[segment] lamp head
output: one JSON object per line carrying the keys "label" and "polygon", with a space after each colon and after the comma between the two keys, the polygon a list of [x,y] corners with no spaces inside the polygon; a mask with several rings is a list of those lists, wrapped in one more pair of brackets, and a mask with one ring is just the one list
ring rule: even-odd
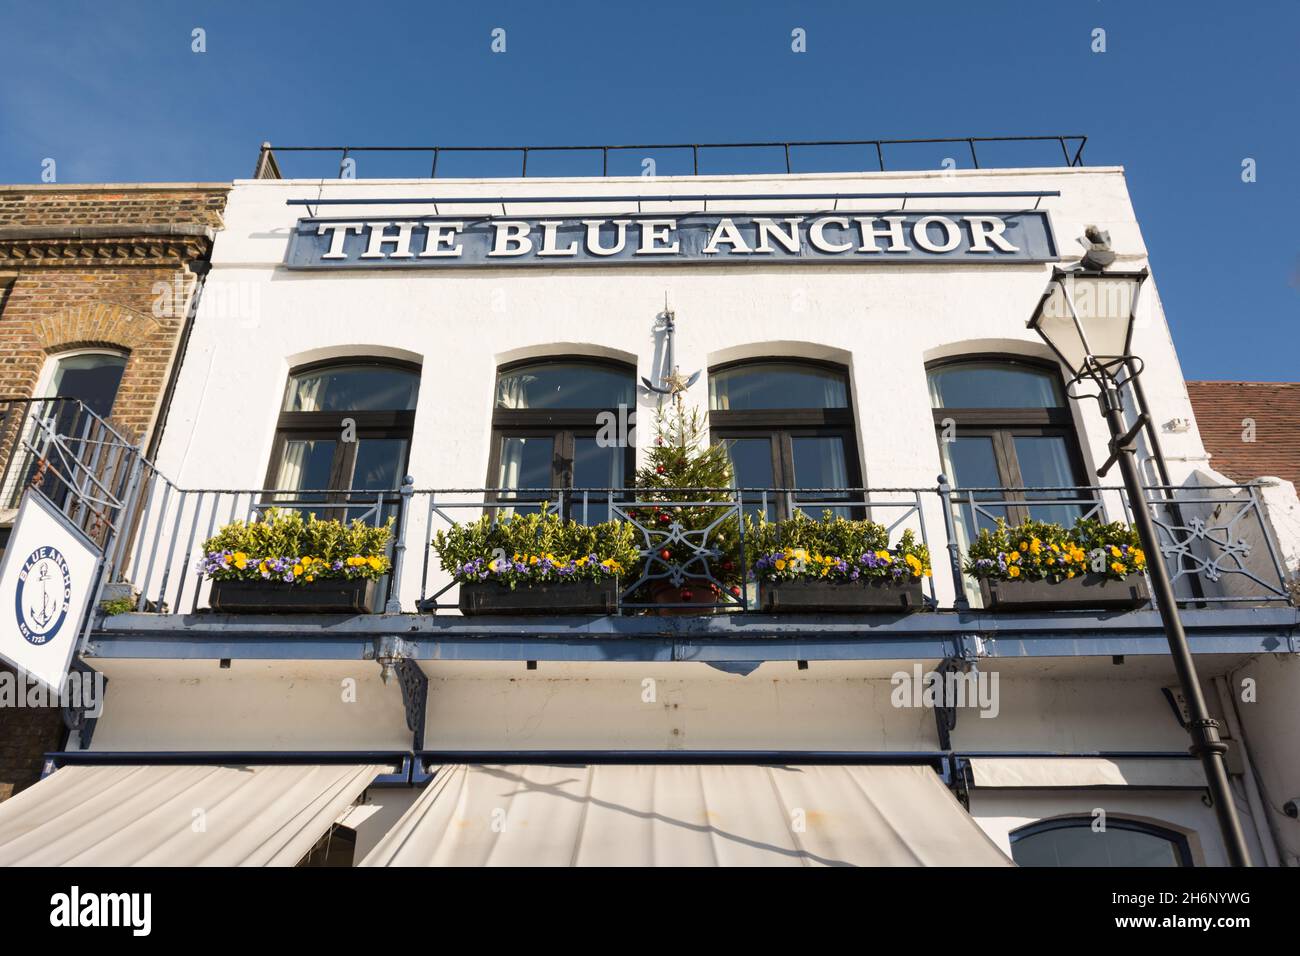
{"label": "lamp head", "polygon": [[1028,325],[1041,336],[1075,378],[1096,373],[1108,365],[1129,357],[1139,291],[1148,274],[1145,268],[1138,272],[1104,272],[1100,270],[1055,271]]}

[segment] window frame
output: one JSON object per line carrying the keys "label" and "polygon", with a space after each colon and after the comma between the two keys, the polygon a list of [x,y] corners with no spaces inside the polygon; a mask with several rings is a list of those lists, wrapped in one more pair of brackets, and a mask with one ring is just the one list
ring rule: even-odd
{"label": "window frame", "polygon": [[[1123,817],[1108,816],[1106,822],[1107,830],[1114,829],[1140,833],[1162,839],[1171,844],[1174,848],[1179,868],[1191,868],[1196,866],[1187,835],[1179,831],[1154,823]],[[1038,820],[1009,832],[1008,840],[1014,862],[1014,845],[1025,838],[1061,829],[1091,828],[1093,817],[1080,815],[1072,815]]]}
{"label": "window frame", "polygon": [[[558,492],[573,488],[577,438],[596,438],[602,428],[596,417],[605,412],[618,413],[618,408],[580,408],[508,409],[496,407],[496,389],[500,377],[518,369],[547,364],[575,364],[613,370],[627,375],[632,386],[632,404],[628,406],[628,415],[637,411],[636,367],[631,363],[608,357],[566,353],[514,360],[497,366],[492,381],[492,399],[491,434],[485,488],[490,489],[489,500],[504,503],[546,501],[535,497],[505,499],[499,492],[508,491],[499,485],[502,438],[550,437],[553,441],[550,488]],[[636,473],[636,447],[630,442],[624,449],[623,490],[633,489]],[[570,496],[566,496],[566,511],[579,506]]]}
{"label": "window frame", "polygon": [[[934,407],[931,398],[933,420],[941,461],[944,457],[944,421],[953,420],[955,437],[990,438],[993,444],[995,463],[1005,494],[1008,523],[1015,525],[1028,518],[1034,500],[1024,495],[1025,484],[1014,442],[1015,437],[1058,437],[1063,439],[1068,460],[1075,477],[1075,487],[1093,487],[1072,409],[1068,404],[1054,407],[1000,407],[996,408]],[[974,364],[991,364],[1046,373],[1052,376],[1066,403],[1070,400],[1058,365],[1049,361],[994,353],[970,353],[925,363],[928,394],[930,374],[945,368]],[[1081,503],[1095,500],[1090,497],[1080,497]]]}
{"label": "window frame", "polygon": [[[268,490],[281,491],[276,484],[287,442],[291,440],[330,440],[336,442],[327,490],[339,492],[349,491],[356,460],[357,447],[361,439],[406,439],[406,452],[398,470],[399,484],[409,465],[416,410],[362,411],[351,410],[308,412],[278,412],[264,485]],[[413,373],[422,385],[422,367],[416,363],[395,359],[364,357],[342,357],[303,364],[289,369],[279,403],[281,409],[294,377],[314,371],[338,367],[370,366]],[[340,441],[344,418],[355,421],[356,442]],[[342,483],[347,475],[349,488]]]}
{"label": "window frame", "polygon": [[[761,356],[720,363],[707,369],[710,377],[722,372],[751,365],[776,365],[817,369],[832,372],[841,377],[845,385],[846,405],[842,408],[807,408],[720,410],[708,409],[710,440],[715,443],[737,439],[767,438],[771,444],[773,488],[794,488],[795,478],[793,447],[795,437],[839,437],[844,444],[847,488],[861,488],[863,480],[859,453],[852,384],[848,366],[837,362],[822,360],[773,356]],[[775,504],[775,520],[789,517],[786,496],[781,494]],[[853,508],[853,517],[861,517],[862,508]]]}

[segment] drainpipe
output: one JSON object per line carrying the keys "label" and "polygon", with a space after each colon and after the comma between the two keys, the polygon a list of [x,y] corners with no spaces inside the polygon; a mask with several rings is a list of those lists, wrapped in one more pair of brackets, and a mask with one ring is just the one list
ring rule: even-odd
{"label": "drainpipe", "polygon": [[[1266,864],[1271,867],[1281,866],[1278,837],[1272,817],[1268,814],[1259,788],[1245,735],[1240,723],[1235,700],[1224,676],[1215,676],[1213,680],[1225,719],[1229,736],[1239,744],[1243,765],[1243,780],[1254,823],[1254,827],[1265,857]],[[1260,820],[1265,824],[1261,828]]]}
{"label": "drainpipe", "polygon": [[195,320],[202,291],[211,266],[207,258],[190,263],[190,269],[196,276],[195,286],[187,305],[185,320],[177,344],[175,356],[161,400],[158,418],[153,428],[145,454],[146,459],[152,462],[155,458],[168,417],[171,403],[177,384],[180,372],[187,350]]}

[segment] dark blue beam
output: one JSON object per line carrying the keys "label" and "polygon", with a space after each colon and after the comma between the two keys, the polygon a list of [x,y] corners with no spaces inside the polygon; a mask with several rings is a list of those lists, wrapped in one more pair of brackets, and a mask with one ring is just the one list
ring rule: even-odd
{"label": "dark blue beam", "polygon": [[[1158,615],[1151,611],[1105,614],[1002,615],[944,612],[873,616],[722,614],[685,617],[631,616],[549,618],[534,620],[419,614],[341,616],[124,614],[105,619],[92,634],[87,659],[244,659],[361,660],[374,658],[379,639],[401,639],[406,655],[419,660],[699,661],[704,662],[786,660],[928,660],[967,654],[988,658],[1160,655],[1168,652]],[[1300,653],[1300,612],[1290,606],[1183,611],[1192,651],[1199,654]]]}

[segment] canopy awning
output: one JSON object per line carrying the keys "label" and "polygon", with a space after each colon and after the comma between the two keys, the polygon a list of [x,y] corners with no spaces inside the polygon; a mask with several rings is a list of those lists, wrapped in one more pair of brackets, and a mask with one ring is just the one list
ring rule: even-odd
{"label": "canopy awning", "polygon": [[359,865],[368,866],[444,865],[630,866],[885,865],[1011,865],[1009,861],[957,802],[932,769],[924,766],[588,765],[455,765],[442,767],[411,808]]}
{"label": "canopy awning", "polygon": [[386,766],[305,764],[301,765],[68,765],[0,805],[0,865],[155,866],[294,866]]}
{"label": "canopy awning", "polygon": [[971,757],[969,761],[974,786],[985,788],[1081,788],[1114,787],[1199,789],[1207,786],[1200,762],[1192,758],[1098,758],[1084,757],[1038,758],[1007,757],[985,758]]}

